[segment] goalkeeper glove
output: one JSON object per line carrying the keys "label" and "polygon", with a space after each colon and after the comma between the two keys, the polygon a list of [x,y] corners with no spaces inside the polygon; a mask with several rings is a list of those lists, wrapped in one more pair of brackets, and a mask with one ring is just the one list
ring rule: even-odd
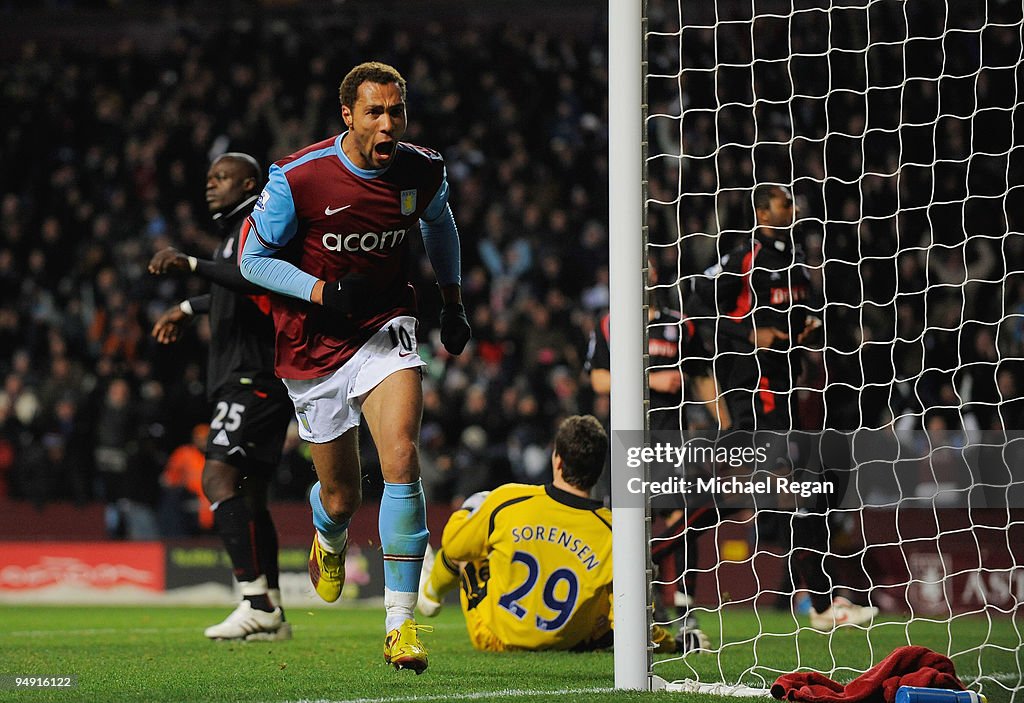
{"label": "goalkeeper glove", "polygon": [[472,335],[471,328],[467,318],[464,306],[460,303],[448,303],[443,306],[440,314],[441,340],[444,347],[451,355],[459,355],[464,349]]}
{"label": "goalkeeper glove", "polygon": [[325,283],[322,292],[322,303],[324,307],[349,315],[357,314],[365,308],[367,299],[370,293],[370,281],[366,276],[359,274],[351,274],[339,280]]}

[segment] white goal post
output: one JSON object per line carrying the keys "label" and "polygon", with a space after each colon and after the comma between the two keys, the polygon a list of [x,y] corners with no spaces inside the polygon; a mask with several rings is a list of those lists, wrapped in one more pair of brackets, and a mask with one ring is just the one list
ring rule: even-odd
{"label": "white goal post", "polygon": [[[608,0],[609,26],[616,29],[609,32],[609,198],[609,271],[612,289],[610,316],[615,332],[609,340],[611,368],[615,369],[611,382],[611,422],[612,436],[611,485],[625,485],[630,478],[642,476],[642,470],[627,467],[622,433],[642,431],[644,426],[643,229],[643,154],[641,146],[644,131],[642,101],[642,0]],[[650,655],[648,649],[648,615],[645,603],[649,585],[646,544],[648,535],[646,511],[643,505],[618,505],[612,500],[615,634],[615,687],[625,689],[649,689]]]}
{"label": "white goal post", "polygon": [[[847,683],[900,646],[922,645],[950,658],[963,682],[994,700],[1020,700],[1024,678],[1024,299],[1024,5],[1018,0],[714,0],[609,0],[609,189],[612,496],[615,573],[615,687],[674,690],[737,695],[763,694],[780,675],[814,671]],[[728,380],[738,357],[754,364],[761,378],[749,401],[792,407],[781,450],[792,471],[841,487],[810,507],[744,506],[699,529],[692,545],[668,528],[678,516],[625,489],[630,479],[659,479],[658,467],[627,460],[627,449],[652,445],[652,417],[675,419],[681,432],[722,438],[717,415],[738,399]],[[822,322],[814,334],[777,345],[794,363],[783,383],[769,382],[765,354],[721,336],[724,322],[748,318],[756,339],[759,305],[780,307],[790,321],[798,307]],[[722,257],[759,248],[757,185],[781,187],[799,209],[784,267],[750,258],[736,274]],[[681,656],[652,655],[651,623],[674,629],[695,623],[712,638],[710,652]],[[647,374],[671,368],[687,372],[675,405],[649,399]],[[817,589],[792,566],[809,553],[819,558],[829,589]],[[735,273],[748,298],[732,312],[723,312],[719,296]],[[803,542],[795,526],[810,515],[820,517],[821,546]],[[842,625],[844,603],[881,612],[857,625]],[[655,336],[677,342],[675,362],[653,361]],[[678,485],[707,467],[689,458],[679,466]],[[682,314],[648,322],[647,303]],[[785,281],[759,299],[756,278]],[[704,372],[685,363],[699,347],[706,352]],[[679,508],[688,526],[693,505],[680,489]],[[840,436],[838,454],[821,449],[825,437]],[[793,285],[796,270],[807,280],[798,296]]]}

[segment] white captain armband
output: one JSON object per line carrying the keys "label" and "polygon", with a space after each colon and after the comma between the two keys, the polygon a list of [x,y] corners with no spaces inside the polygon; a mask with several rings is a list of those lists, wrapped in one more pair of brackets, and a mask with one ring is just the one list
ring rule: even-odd
{"label": "white captain armband", "polygon": [[465,500],[461,506],[461,509],[470,511],[471,516],[480,507],[491,491],[482,491],[473,494],[467,498]]}

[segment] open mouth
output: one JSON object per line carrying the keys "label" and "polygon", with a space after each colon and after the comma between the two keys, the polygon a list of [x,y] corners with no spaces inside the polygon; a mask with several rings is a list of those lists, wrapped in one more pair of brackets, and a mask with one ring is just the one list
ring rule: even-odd
{"label": "open mouth", "polygon": [[396,142],[379,142],[374,147],[374,152],[377,156],[385,159],[390,158],[393,154],[396,146]]}

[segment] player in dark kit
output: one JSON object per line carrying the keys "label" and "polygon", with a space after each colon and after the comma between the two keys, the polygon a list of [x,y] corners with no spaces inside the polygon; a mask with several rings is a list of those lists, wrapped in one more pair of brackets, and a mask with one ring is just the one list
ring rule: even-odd
{"label": "player in dark kit", "polygon": [[[701,388],[701,399],[712,400],[704,395],[707,391],[704,380],[709,380],[706,353],[692,322],[671,309],[651,306],[648,321],[648,346],[650,371],[648,377],[650,408],[650,430],[655,431],[679,431],[683,423],[683,399],[684,373]],[[590,374],[591,385],[595,393],[609,393],[611,384],[610,373],[610,316],[606,314],[602,318],[589,343],[586,364]]]}
{"label": "player in dark kit", "polygon": [[[648,284],[652,289],[647,321],[649,365],[648,381],[650,408],[650,430],[679,432],[684,425],[683,406],[684,372],[691,385],[694,397],[704,404],[714,420],[721,422],[719,415],[726,410],[717,400],[717,393],[708,363],[710,356],[693,323],[678,311],[656,303],[658,278],[658,268],[652,257],[648,262]],[[585,364],[594,393],[609,394],[611,387],[610,356],[610,315],[606,314],[601,319],[589,341]]]}
{"label": "player in dark kit", "polygon": [[273,371],[273,330],[266,293],[243,278],[237,263],[241,229],[256,200],[262,175],[256,160],[245,153],[227,153],[214,160],[207,175],[206,199],[214,221],[224,237],[211,260],[202,260],[168,247],[154,255],[149,264],[150,274],[192,274],[211,282],[210,293],[189,299],[162,314],[151,332],[160,343],[173,343],[194,314],[209,313],[211,330],[207,374],[207,396],[214,405],[201,483],[214,513],[214,525],[231,559],[244,600],[224,622],[207,628],[204,635],[212,639],[282,640],[291,638],[291,626],[284,620],[278,581],[278,537],[267,504],[267,482],[279,463],[284,439],[293,414],[286,390]]}
{"label": "player in dark kit", "polygon": [[[791,471],[806,467],[793,466],[789,455],[790,433],[802,430],[792,391],[801,371],[803,350],[820,333],[821,321],[810,302],[810,273],[802,249],[794,242],[793,227],[798,213],[790,190],[785,186],[764,184],[757,186],[752,194],[757,226],[752,237],[742,242],[694,282],[692,314],[706,317],[713,326],[716,349],[714,373],[725,394],[733,429],[753,443],[752,433],[758,433],[758,442],[769,440],[769,471],[785,465]],[[828,631],[839,625],[868,623],[877,612],[877,608],[859,606],[841,597],[832,598],[833,582],[825,570],[824,555],[827,551],[827,532],[822,513],[799,506],[792,515],[783,515],[781,520],[792,525],[791,573],[803,578],[812,595],[811,626]]]}
{"label": "player in dark kit", "polygon": [[309,493],[315,534],[309,561],[310,579],[321,598],[333,603],[342,592],[349,521],[361,502],[361,477],[357,443],[359,423],[364,416],[378,450],[385,486],[380,508],[379,528],[385,568],[385,662],[422,673],[428,663],[413,615],[419,576],[428,536],[417,448],[422,404],[415,298],[409,279],[411,260],[409,243],[418,226],[442,294],[441,340],[449,354],[460,354],[470,338],[470,327],[461,303],[459,238],[448,200],[444,162],[437,152],[400,141],[406,129],[406,82],[393,67],[372,61],[355,67],[342,81],[339,92],[346,132],[310,146],[274,164],[249,221],[252,226],[244,243],[241,264],[246,278],[279,294],[271,297],[276,331],[276,372],[284,380],[299,420],[301,437],[309,442],[319,480]]}
{"label": "player in dark kit", "polygon": [[714,335],[717,346],[714,373],[723,389],[734,428],[783,431],[795,428],[790,403],[793,381],[800,374],[802,356],[795,347],[805,343],[820,326],[820,320],[809,306],[810,280],[802,249],[793,242],[790,232],[797,212],[787,187],[766,185],[755,189],[754,204],[758,225],[753,237],[744,241],[694,283],[694,306],[699,312],[718,316]]}
{"label": "player in dark kit", "polygon": [[[685,414],[684,391],[688,383],[694,398],[705,406],[711,418],[721,424],[728,424],[727,411],[719,400],[708,362],[709,354],[693,323],[679,312],[666,307],[652,304],[648,307],[649,400],[650,404],[649,429],[653,433],[651,442],[668,441],[678,443],[679,434],[687,425]],[[695,570],[699,529],[707,525],[687,522],[708,514],[706,504],[685,512],[677,506],[662,507],[657,510],[665,519],[666,527],[654,537],[652,552],[652,560],[660,566],[665,559],[673,557],[678,578],[674,604],[679,611],[680,633],[697,629],[696,620],[687,617],[695,585]],[[611,384],[609,343],[610,335],[610,316],[605,315],[593,334],[588,348],[587,365],[593,390],[597,393],[609,393]],[[657,268],[652,260],[648,269],[648,284],[657,285]],[[658,619],[662,621],[661,604],[657,601]]]}

